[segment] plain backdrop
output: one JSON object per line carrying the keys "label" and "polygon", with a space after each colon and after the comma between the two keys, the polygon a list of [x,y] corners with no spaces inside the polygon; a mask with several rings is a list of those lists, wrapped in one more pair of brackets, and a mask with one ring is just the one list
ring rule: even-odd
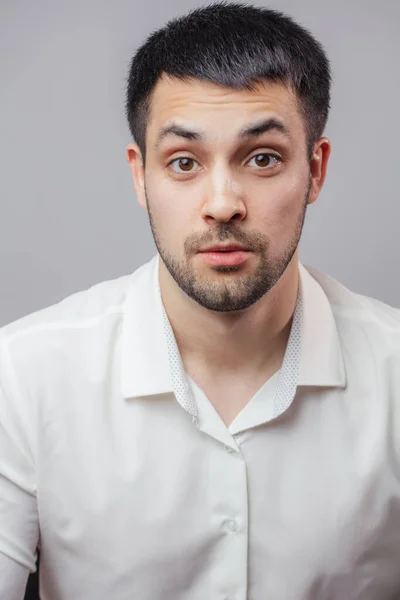
{"label": "plain backdrop", "polygon": [[[0,0],[0,215],[0,326],[99,282],[130,273],[156,253],[146,213],[138,206],[125,157],[125,146],[131,141],[124,113],[125,80],[131,55],[148,34],[173,17],[206,3],[193,0],[159,0],[142,3],[137,0]],[[398,268],[400,201],[398,192],[400,127],[400,35],[400,2],[396,0],[301,0],[277,0],[273,3],[255,2],[291,14],[323,43],[333,66],[332,109],[325,134],[332,140],[332,151],[326,183],[318,201],[308,208],[299,254],[303,264],[320,268],[354,291],[375,297],[394,306],[400,306],[400,281]]]}

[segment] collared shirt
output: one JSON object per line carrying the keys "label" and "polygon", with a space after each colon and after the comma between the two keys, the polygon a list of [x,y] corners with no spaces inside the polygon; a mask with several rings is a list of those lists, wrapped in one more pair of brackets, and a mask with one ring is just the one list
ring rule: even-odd
{"label": "collared shirt", "polygon": [[281,368],[261,388],[227,428],[202,390],[185,373],[171,327],[162,304],[158,281],[158,255],[130,275],[101,283],[0,329],[0,569],[0,600],[18,600],[18,581],[35,567],[37,543],[41,552],[40,591],[42,600],[263,600],[394,600],[400,593],[400,310],[349,290],[327,274],[299,263],[299,291],[288,344]]}

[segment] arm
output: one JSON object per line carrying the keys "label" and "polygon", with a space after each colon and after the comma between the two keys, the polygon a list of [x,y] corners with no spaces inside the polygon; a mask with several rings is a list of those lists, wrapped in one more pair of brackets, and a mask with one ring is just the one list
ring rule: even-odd
{"label": "arm", "polygon": [[28,414],[28,410],[24,413],[22,399],[18,396],[8,355],[0,338],[0,600],[23,600],[28,574],[36,570],[36,561],[39,532],[36,501],[36,476],[32,453],[26,431],[28,426],[24,419]]}
{"label": "arm", "polygon": [[27,568],[0,552],[0,600],[23,600],[26,586],[29,574],[29,569]]}

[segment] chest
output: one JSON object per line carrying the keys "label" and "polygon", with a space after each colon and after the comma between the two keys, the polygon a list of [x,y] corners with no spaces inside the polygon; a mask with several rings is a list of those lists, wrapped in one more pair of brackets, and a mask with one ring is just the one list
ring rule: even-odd
{"label": "chest", "polygon": [[[44,571],[58,568],[52,557],[57,556],[65,574],[65,594],[58,597],[79,597],[66,587],[91,581],[95,598],[130,597],[174,600],[184,592],[187,599],[236,597],[247,600],[269,597],[279,600],[390,600],[400,589],[398,558],[400,550],[400,488],[388,468],[384,442],[385,432],[374,427],[375,437],[370,436],[369,423],[346,419],[338,402],[324,407],[329,398],[304,398],[289,418],[249,431],[240,452],[232,452],[211,435],[199,430],[172,397],[168,394],[119,406],[120,413],[93,413],[90,420],[53,422],[42,441],[41,476],[37,486]],[[121,596],[112,595],[118,587]]]}

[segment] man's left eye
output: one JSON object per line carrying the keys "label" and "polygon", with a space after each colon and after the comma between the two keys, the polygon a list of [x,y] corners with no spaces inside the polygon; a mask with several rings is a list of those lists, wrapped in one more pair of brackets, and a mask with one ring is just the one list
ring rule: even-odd
{"label": "man's left eye", "polygon": [[272,167],[279,162],[279,157],[276,156],[272,154],[266,153],[261,153],[254,156],[249,160],[248,164],[250,164],[252,160],[253,161],[257,161],[255,165],[251,165],[249,166],[266,167]]}

